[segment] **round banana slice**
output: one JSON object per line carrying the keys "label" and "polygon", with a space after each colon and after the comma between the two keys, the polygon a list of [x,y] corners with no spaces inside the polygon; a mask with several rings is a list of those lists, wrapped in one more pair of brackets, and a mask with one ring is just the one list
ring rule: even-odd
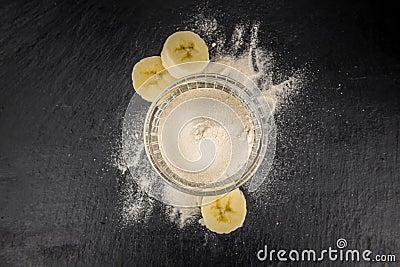
{"label": "round banana slice", "polygon": [[[168,69],[169,73],[176,78],[181,78],[188,75],[201,72],[207,65],[209,61],[209,55],[208,48],[204,40],[200,36],[193,32],[189,31],[178,31],[168,37],[164,44],[161,54],[161,58],[163,66]],[[191,64],[183,64],[183,63],[193,62]]]}
{"label": "round banana slice", "polygon": [[162,64],[160,56],[152,56],[143,59],[136,63],[133,69],[132,74],[132,78],[133,86],[137,93],[145,100],[152,102],[159,94],[163,90],[171,83],[175,80],[167,71]]}
{"label": "round banana slice", "polygon": [[210,230],[219,234],[226,234],[231,232],[237,229],[242,226],[246,216],[246,200],[243,194],[239,189],[235,189],[222,197],[220,196],[204,197],[202,201],[205,205],[201,207],[201,211],[204,221],[205,226]]}

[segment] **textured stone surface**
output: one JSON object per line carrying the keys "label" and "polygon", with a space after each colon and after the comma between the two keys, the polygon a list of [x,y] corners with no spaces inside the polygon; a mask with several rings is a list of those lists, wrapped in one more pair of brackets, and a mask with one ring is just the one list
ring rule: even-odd
{"label": "textured stone surface", "polygon": [[[202,3],[155,1],[134,1],[117,4],[100,1],[9,1],[0,6],[0,77],[1,81],[0,114],[0,266],[55,265],[171,265],[258,265],[255,253],[265,245],[274,248],[298,249],[309,248],[321,249],[333,246],[339,237],[346,238],[352,248],[369,249],[381,253],[395,253],[400,261],[400,68],[394,8],[360,2],[354,3],[331,1],[257,1],[229,1]],[[158,203],[148,223],[141,223],[123,228],[118,224],[118,181],[125,178],[107,164],[118,140],[124,111],[133,93],[130,77],[132,65],[143,57],[159,53],[164,39],[195,13],[200,5],[206,13],[215,15],[228,32],[240,20],[261,19],[262,45],[277,53],[277,64],[282,70],[308,65],[315,78],[300,98],[276,119],[282,142],[278,140],[277,159],[271,172],[275,187],[262,197],[248,196],[249,213],[243,228],[229,235],[216,235],[195,224],[180,230],[161,214],[163,204]]]}

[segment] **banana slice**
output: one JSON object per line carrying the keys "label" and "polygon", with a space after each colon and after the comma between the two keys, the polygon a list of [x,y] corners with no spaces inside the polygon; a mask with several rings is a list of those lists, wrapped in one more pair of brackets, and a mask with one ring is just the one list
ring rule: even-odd
{"label": "banana slice", "polygon": [[204,197],[202,203],[211,203],[205,205],[201,207],[201,211],[204,221],[204,223],[208,229],[214,232],[221,234],[226,234],[231,232],[237,229],[242,226],[246,216],[246,200],[243,194],[239,189],[235,189],[222,197],[220,196]]}
{"label": "banana slice", "polygon": [[[207,65],[209,61],[209,55],[208,48],[204,40],[198,35],[190,31],[178,31],[168,37],[164,44],[161,54],[162,65],[168,70],[171,75],[176,78],[181,78],[188,75],[201,72]],[[191,63],[189,64],[182,64],[184,63]]]}
{"label": "banana slice", "polygon": [[151,56],[153,57],[148,57],[141,60],[133,66],[132,77],[133,87],[140,96],[145,100],[152,102],[159,94],[163,90],[171,83],[175,80],[167,71],[162,64],[160,56]]}

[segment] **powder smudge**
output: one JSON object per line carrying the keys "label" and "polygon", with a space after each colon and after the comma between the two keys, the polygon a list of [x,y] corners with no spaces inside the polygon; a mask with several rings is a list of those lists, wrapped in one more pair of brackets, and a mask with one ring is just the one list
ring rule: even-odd
{"label": "powder smudge", "polygon": [[181,208],[169,206],[167,206],[165,212],[166,212],[166,216],[170,219],[170,221],[174,223],[180,228],[182,228],[187,225],[198,220],[198,219],[200,215],[200,207],[190,208]]}
{"label": "powder smudge", "polygon": [[121,195],[123,195],[122,202],[122,224],[126,226],[134,224],[138,222],[142,222],[146,223],[153,212],[154,200],[148,197],[144,192],[140,191],[135,191],[133,187],[133,182],[128,182],[125,188],[121,191]]}

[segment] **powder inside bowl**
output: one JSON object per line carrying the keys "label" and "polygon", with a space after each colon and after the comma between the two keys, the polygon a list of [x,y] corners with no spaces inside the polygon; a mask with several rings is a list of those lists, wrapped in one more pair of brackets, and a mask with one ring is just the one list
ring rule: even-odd
{"label": "powder inside bowl", "polygon": [[160,140],[160,151],[164,160],[170,169],[183,180],[198,183],[210,183],[223,180],[239,171],[247,162],[254,140],[254,130],[248,111],[237,98],[219,89],[202,88],[187,91],[174,98],[166,107],[160,117],[158,136]]}

